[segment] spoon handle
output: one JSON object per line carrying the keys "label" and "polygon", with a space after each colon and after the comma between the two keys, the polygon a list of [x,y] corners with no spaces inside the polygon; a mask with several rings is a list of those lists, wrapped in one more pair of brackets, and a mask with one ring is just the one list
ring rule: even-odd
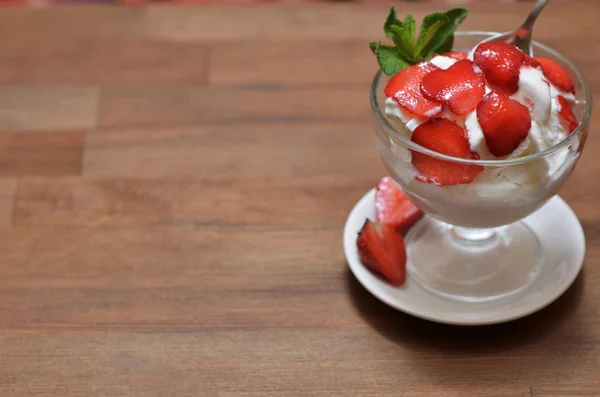
{"label": "spoon handle", "polygon": [[531,37],[534,23],[540,13],[544,7],[548,4],[549,0],[537,0],[536,4],[529,15],[526,20],[516,32],[515,37],[512,43],[516,46],[520,48],[524,48],[529,47],[531,41]]}

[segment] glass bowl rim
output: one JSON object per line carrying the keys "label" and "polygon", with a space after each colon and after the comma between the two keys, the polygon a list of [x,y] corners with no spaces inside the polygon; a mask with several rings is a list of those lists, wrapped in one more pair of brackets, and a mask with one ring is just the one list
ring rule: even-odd
{"label": "glass bowl rim", "polygon": [[[506,159],[478,160],[460,158],[443,154],[424,147],[413,142],[395,129],[387,120],[377,102],[377,88],[382,77],[383,73],[381,69],[378,70],[372,82],[370,90],[370,98],[371,110],[392,140],[408,149],[423,153],[436,158],[457,163],[470,164],[485,166],[502,166],[517,165],[526,163],[550,156],[569,146],[571,142],[585,131],[589,124],[593,106],[593,96],[590,88],[586,80],[580,70],[566,57],[559,52],[548,46],[533,40],[531,46],[540,48],[558,58],[570,67],[576,75],[580,82],[584,91],[585,101],[585,108],[583,116],[576,129],[563,140],[549,148],[540,152],[521,157]],[[505,34],[509,32],[476,31],[457,31],[454,35],[461,36],[492,36]]]}

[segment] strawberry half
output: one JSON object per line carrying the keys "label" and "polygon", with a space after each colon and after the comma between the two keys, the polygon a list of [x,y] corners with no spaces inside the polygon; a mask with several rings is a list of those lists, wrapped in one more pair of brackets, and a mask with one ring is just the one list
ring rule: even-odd
{"label": "strawberry half", "polygon": [[503,91],[510,95],[514,94],[518,89],[520,68],[524,60],[524,53],[512,44],[500,42],[481,43],[475,50],[474,55],[474,63],[479,66],[485,75],[487,81],[491,88]]}
{"label": "strawberry half", "polygon": [[466,59],[468,58],[468,54],[464,52],[448,52],[441,55],[452,58],[456,60],[461,60]]}
{"label": "strawberry half", "polygon": [[512,99],[504,92],[497,90],[493,90],[486,95],[477,107],[477,116],[487,144],[491,153],[495,156],[500,157],[512,153],[527,136],[531,126],[531,118],[528,108],[517,101]]}
{"label": "strawberry half", "polygon": [[423,212],[408,199],[399,188],[391,177],[388,176],[381,179],[377,185],[376,192],[375,201],[377,221],[384,224],[394,226],[401,234],[405,234],[410,228],[414,224],[423,216]]}
{"label": "strawberry half", "polygon": [[372,271],[383,277],[393,285],[400,286],[404,284],[406,280],[406,251],[404,241],[400,233],[391,225],[387,225],[371,221],[367,219],[364,224],[359,234],[357,241],[357,247],[360,259],[363,264]]}
{"label": "strawberry half", "polygon": [[541,64],[536,59],[532,57],[527,54],[524,54],[524,64],[536,68],[541,68]]}
{"label": "strawberry half", "polygon": [[458,115],[464,115],[474,110],[485,94],[485,84],[483,74],[473,68],[473,63],[469,60],[465,59],[457,62],[445,70],[440,69],[431,72],[424,77],[420,85],[421,91],[426,98],[440,102],[447,105],[452,112]]}
{"label": "strawberry half", "polygon": [[541,65],[543,73],[550,81],[550,82],[560,90],[564,92],[571,93],[575,93],[574,85],[572,81],[566,71],[553,61],[547,58],[535,57],[534,59]]}
{"label": "strawberry half", "polygon": [[427,74],[435,70],[439,70],[438,67],[430,63],[419,63],[402,70],[392,77],[385,88],[385,96],[392,97],[405,109],[418,116],[427,117],[433,117],[442,112],[442,105],[435,101],[425,98],[421,92],[419,87],[422,80]]}
{"label": "strawberry half", "polygon": [[566,124],[569,131],[569,134],[573,132],[577,127],[579,123],[578,122],[576,116],[575,116],[569,103],[563,96],[559,95],[556,98],[558,106],[559,114],[563,120]]}
{"label": "strawberry half", "polygon": [[[479,158],[476,154],[471,152],[466,132],[461,126],[446,118],[434,118],[420,125],[414,130],[411,140],[416,143],[431,150],[454,157],[474,159]],[[466,184],[472,182],[479,173],[483,171],[483,167],[476,165],[462,164],[439,159],[413,150],[411,163],[420,174],[416,179],[428,183],[432,183],[442,186],[447,185]]]}

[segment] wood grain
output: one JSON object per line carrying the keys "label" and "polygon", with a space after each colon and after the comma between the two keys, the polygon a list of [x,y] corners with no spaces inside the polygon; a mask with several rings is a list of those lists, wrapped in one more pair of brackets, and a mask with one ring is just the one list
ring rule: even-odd
{"label": "wood grain", "polygon": [[[356,163],[374,171],[373,176],[381,173],[382,168],[373,140],[370,123],[296,122],[241,122],[232,124],[215,124],[173,127],[148,127],[103,129],[89,135],[84,170],[85,176],[96,177],[120,176],[133,177],[170,177],[184,176],[200,178],[207,175],[216,176],[267,176],[288,175],[288,179],[293,179],[297,176],[319,173],[332,175],[345,174],[355,174]],[[345,151],[346,156],[335,156],[336,151]]]}
{"label": "wood grain", "polygon": [[16,86],[0,86],[0,129],[9,130],[31,130],[84,129],[96,127],[98,99],[98,89],[90,87],[51,86]]}
{"label": "wood grain", "polygon": [[[409,352],[386,339],[369,337],[368,331],[340,331],[337,335],[343,348],[353,341],[367,357],[372,350],[388,352],[385,360],[377,357],[359,363],[341,349],[332,351],[322,333],[317,332],[307,337],[303,331],[265,332],[261,333],[203,333],[122,335],[51,335],[42,339],[28,335],[6,338],[8,362],[12,362],[22,354],[29,355],[39,350],[57,351],[54,367],[41,367],[32,362],[21,362],[20,368],[22,372],[14,374],[12,392],[28,384],[22,373],[33,372],[43,373],[45,378],[56,377],[57,383],[45,385],[44,392],[57,395],[65,390],[61,385],[68,384],[73,395],[83,395],[93,388],[99,392],[117,396],[131,396],[164,395],[174,392],[183,396],[331,396],[331,391],[339,387],[340,371],[348,377],[348,395],[359,396],[382,390],[377,396],[397,396],[399,391],[404,395],[413,397],[436,391],[445,386],[447,390],[440,396],[464,395],[475,396],[470,390],[478,389],[490,396],[530,397],[526,377],[535,378],[544,375],[540,363],[545,358],[550,366],[561,359],[551,355],[525,359],[511,354],[505,355],[506,366],[496,369],[497,379],[504,381],[506,386],[496,389],[486,385],[488,377],[481,376],[481,371],[491,366],[481,366],[481,360],[450,359],[448,365],[442,364],[443,354],[415,360]],[[428,377],[438,371],[455,377],[454,381],[440,382],[427,381]],[[467,384],[459,379],[461,370],[480,375],[479,379]],[[75,366],[79,369],[72,379],[63,378],[61,371]],[[106,368],[104,376],[112,380],[107,383],[99,383],[97,365]],[[306,354],[302,352],[308,347],[319,347],[328,353]],[[238,353],[238,360],[227,359],[241,345],[250,346]],[[511,371],[523,371],[523,379],[512,379]],[[222,371],[229,373],[227,380],[214,375]],[[404,378],[402,385],[396,385],[391,379]],[[246,365],[253,365],[252,376],[248,375]],[[314,363],[308,372],[305,368],[308,361]],[[313,379],[320,374],[318,383]],[[297,385],[307,385],[300,390]],[[374,374],[365,377],[365,372]],[[166,388],[171,382],[175,386]]]}
{"label": "wood grain", "polygon": [[15,225],[64,225],[97,226],[109,224],[186,223],[202,225],[263,226],[290,226],[305,227],[330,225],[343,226],[339,222],[365,189],[378,181],[374,172],[373,177],[361,178],[347,174],[342,177],[328,175],[306,176],[296,175],[292,180],[289,175],[249,177],[210,177],[191,179],[155,179],[151,180],[114,178],[99,180],[25,180],[20,183],[14,218]]}
{"label": "wood grain", "polygon": [[0,181],[0,229],[9,228],[12,224],[12,220],[14,201],[16,193],[17,184],[15,180],[11,179],[3,178]]}
{"label": "wood grain", "polygon": [[224,123],[290,121],[327,121],[368,120],[370,109],[364,99],[365,88],[282,88],[260,87],[253,88],[181,87],[173,87],[107,88],[102,90],[99,114],[99,125],[103,128],[114,127],[182,125],[202,123]]}
{"label": "wood grain", "polygon": [[[387,3],[204,7],[87,7],[3,8],[0,13],[0,309],[0,396],[21,397],[163,396],[216,397],[366,396],[515,397],[600,396],[600,330],[600,188],[595,182],[600,171],[600,142],[593,125],[582,160],[561,193],[580,218],[587,243],[584,271],[564,296],[547,308],[527,318],[499,326],[466,328],[439,325],[409,317],[377,301],[349,274],[342,249],[342,229],[350,208],[384,173],[373,138],[367,91],[376,66],[366,43],[381,38]],[[551,2],[536,28],[536,37],[574,59],[596,92],[600,91],[598,30],[600,7],[592,0]],[[531,3],[477,2],[463,28],[505,30],[514,27]],[[417,19],[440,8],[440,3],[401,3],[396,7],[403,12],[410,7]]]}
{"label": "wood grain", "polygon": [[141,37],[143,30],[144,10],[139,8],[95,6],[90,4],[83,7],[79,6],[71,7],[41,7],[34,10],[24,7],[3,7],[0,17],[0,37],[4,48],[14,49],[21,45],[26,44],[36,45],[36,49],[39,49],[40,39],[54,42],[59,39],[76,41],[84,37],[92,38],[109,37]]}
{"label": "wood grain", "polygon": [[[204,7],[201,12],[189,12],[189,8],[179,8],[149,7],[144,11],[143,27],[146,35],[167,40],[203,42],[235,42],[241,40],[289,41],[323,39],[333,41],[353,39],[366,40],[381,40],[383,25],[390,4],[368,4],[339,4],[334,7],[326,5],[300,5],[292,7],[250,6],[226,7]],[[596,18],[598,11],[596,1],[577,0],[566,2],[557,2],[543,11],[545,16],[536,23],[536,36],[545,39],[566,38],[577,39],[580,30],[590,32],[588,38],[597,37]],[[530,11],[531,5],[526,2],[519,2],[507,6],[505,2],[494,2],[482,1],[467,4],[471,14],[460,28],[466,30],[505,31],[513,28],[516,19],[520,19]],[[418,21],[431,12],[440,10],[440,5],[410,2],[397,6],[399,12],[411,12]],[[568,30],[564,15],[577,22],[577,28]]]}
{"label": "wood grain", "polygon": [[51,176],[75,176],[81,174],[85,135],[82,131],[58,131],[44,132],[0,132],[0,177]]}
{"label": "wood grain", "polygon": [[233,42],[225,46],[214,46],[211,53],[211,66],[210,83],[218,85],[222,84],[242,86],[247,85],[301,86],[320,85],[345,85],[365,87],[370,84],[378,65],[364,41],[352,40],[337,42],[326,40],[299,41],[292,44],[284,42],[273,42],[266,45],[261,40]]}
{"label": "wood grain", "polygon": [[[0,83],[87,85],[142,85],[187,84],[200,85],[204,84],[207,76],[207,46],[190,43],[169,43],[119,37],[97,37],[73,36],[69,39],[61,38],[51,42],[33,51],[27,44],[0,52]],[[17,62],[20,68],[6,67]]]}

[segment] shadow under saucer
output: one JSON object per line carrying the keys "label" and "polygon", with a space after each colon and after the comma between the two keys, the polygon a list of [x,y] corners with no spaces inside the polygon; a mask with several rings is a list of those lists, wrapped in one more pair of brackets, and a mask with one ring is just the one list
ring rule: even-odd
{"label": "shadow under saucer", "polygon": [[[348,291],[354,305],[362,317],[373,329],[393,342],[411,347],[432,349],[450,352],[491,352],[501,351],[532,342],[541,338],[574,317],[583,295],[584,286],[583,279],[583,270],[569,289],[551,305],[535,313],[523,318],[502,324],[479,326],[459,326],[436,323],[414,317],[394,309],[375,298],[362,285],[348,269],[347,274]],[[575,327],[569,327],[573,332]]]}

